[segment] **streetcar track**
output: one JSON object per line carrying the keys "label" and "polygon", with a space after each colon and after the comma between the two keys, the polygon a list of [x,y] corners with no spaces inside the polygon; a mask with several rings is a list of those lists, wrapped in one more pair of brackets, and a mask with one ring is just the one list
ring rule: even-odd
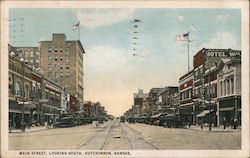
{"label": "streetcar track", "polygon": [[158,148],[144,137],[144,136],[137,131],[130,127],[124,123],[125,126],[127,127],[135,134],[140,138],[142,139],[156,149],[159,150],[159,148]]}
{"label": "streetcar track", "polygon": [[75,149],[76,150],[80,149],[80,148],[86,144],[97,135],[98,132],[95,133],[95,134],[89,137],[80,143],[79,144]]}
{"label": "streetcar track", "polygon": [[127,136],[127,134],[124,130],[122,126],[121,125],[122,134],[124,135],[125,139],[131,150],[133,150],[133,149],[132,145]]}
{"label": "streetcar track", "polygon": [[110,130],[109,130],[106,138],[104,144],[103,142],[103,147],[102,145],[101,150],[105,150],[107,144],[110,139],[111,133],[111,132],[113,129],[113,127],[115,122],[115,120],[111,126],[110,125]]}

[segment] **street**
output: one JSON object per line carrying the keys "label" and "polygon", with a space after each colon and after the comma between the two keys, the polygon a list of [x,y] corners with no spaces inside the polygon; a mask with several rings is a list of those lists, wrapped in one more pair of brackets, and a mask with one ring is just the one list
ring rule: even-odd
{"label": "street", "polygon": [[120,123],[116,118],[115,120],[106,122],[98,127],[94,127],[91,125],[86,125],[68,128],[60,128],[24,133],[9,133],[9,147],[13,150],[55,150],[63,149],[76,150],[168,150],[203,149],[205,150],[214,149],[218,150],[223,149],[227,150],[230,149],[241,149],[241,131],[229,132],[231,131],[221,132],[216,131],[208,132],[187,129],[173,128],[164,128],[159,126],[155,126],[135,123],[137,124]]}

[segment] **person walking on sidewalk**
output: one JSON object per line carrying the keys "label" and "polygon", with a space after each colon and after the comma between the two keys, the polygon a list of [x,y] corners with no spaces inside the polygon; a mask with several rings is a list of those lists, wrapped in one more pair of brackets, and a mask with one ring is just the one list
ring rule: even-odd
{"label": "person walking on sidewalk", "polygon": [[234,129],[236,129],[238,124],[238,122],[236,118],[235,117],[233,122],[234,126]]}
{"label": "person walking on sidewalk", "polygon": [[224,115],[223,120],[223,124],[225,130],[226,128],[226,117]]}
{"label": "person walking on sidewalk", "polygon": [[234,125],[234,117],[232,117],[230,121],[231,129],[233,129]]}
{"label": "person walking on sidewalk", "polygon": [[203,130],[203,119],[201,119],[201,125],[200,123],[201,127],[201,130]]}

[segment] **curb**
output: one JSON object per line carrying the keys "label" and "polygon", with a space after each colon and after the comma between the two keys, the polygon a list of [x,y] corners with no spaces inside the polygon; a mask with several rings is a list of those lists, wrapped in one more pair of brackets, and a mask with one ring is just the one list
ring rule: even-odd
{"label": "curb", "polygon": [[9,132],[9,134],[14,133],[29,133],[42,131],[54,129],[56,128],[46,128],[44,129],[37,130],[31,131],[24,131],[26,132],[16,131],[15,132],[13,131]]}

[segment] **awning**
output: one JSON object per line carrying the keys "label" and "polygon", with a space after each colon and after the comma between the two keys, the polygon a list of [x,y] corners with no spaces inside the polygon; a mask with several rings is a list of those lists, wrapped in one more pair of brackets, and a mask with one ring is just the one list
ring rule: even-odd
{"label": "awning", "polygon": [[[197,115],[197,117],[202,117],[209,113],[209,110],[204,110],[204,111]],[[213,111],[212,109],[211,112]]]}
{"label": "awning", "polygon": [[162,113],[152,116],[152,118],[156,118],[160,116],[161,114]]}
{"label": "awning", "polygon": [[234,107],[228,107],[224,108],[219,108],[219,111],[233,111],[234,109]]}

